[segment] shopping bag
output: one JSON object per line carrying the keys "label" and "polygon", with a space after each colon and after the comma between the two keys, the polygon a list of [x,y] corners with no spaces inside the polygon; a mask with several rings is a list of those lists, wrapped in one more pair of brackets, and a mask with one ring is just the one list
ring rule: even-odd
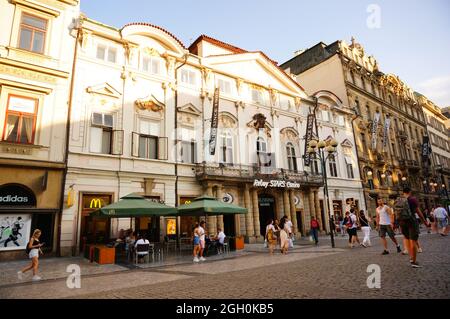
{"label": "shopping bag", "polygon": [[268,248],[267,239],[265,239],[264,244],[264,248]]}
{"label": "shopping bag", "polygon": [[309,236],[309,241],[312,242],[314,242],[314,239],[312,235]]}

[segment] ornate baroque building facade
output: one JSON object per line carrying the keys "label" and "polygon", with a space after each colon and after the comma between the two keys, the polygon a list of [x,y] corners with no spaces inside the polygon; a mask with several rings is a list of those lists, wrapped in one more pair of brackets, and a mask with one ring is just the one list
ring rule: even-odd
{"label": "ornate baroque building facade", "polygon": [[361,45],[352,39],[351,45],[339,40],[327,46],[322,42],[287,61],[281,67],[295,76],[308,92],[324,89],[332,90],[348,105],[352,106],[354,113],[354,131],[358,154],[360,171],[362,176],[366,202],[370,215],[374,217],[376,205],[373,198],[380,196],[388,201],[399,195],[402,187],[409,185],[425,207],[426,202],[435,200],[435,195],[424,191],[423,184],[424,168],[421,153],[422,144],[427,131],[425,117],[413,91],[396,76],[392,74],[386,74],[380,71],[377,62],[373,56],[368,56]]}
{"label": "ornate baroque building facade", "polygon": [[[304,167],[302,158],[305,148],[306,116],[317,104],[324,113],[319,123],[319,135],[328,142],[333,138],[339,141],[339,152],[332,164],[334,172],[331,196],[341,213],[347,199],[365,208],[351,124],[351,113],[347,103],[331,92],[319,90],[310,98],[303,88],[263,53],[247,51],[204,35],[187,47],[169,32],[157,26],[144,23],[131,23],[118,30],[82,16],[75,28],[78,35],[72,99],[73,108],[70,128],[68,173],[65,188],[66,198],[62,223],[61,252],[66,255],[76,254],[95,237],[115,237],[120,229],[132,228],[148,232],[152,241],[163,240],[173,219],[169,218],[114,219],[109,223],[91,219],[89,213],[132,192],[175,206],[191,201],[195,197],[205,194],[248,208],[249,214],[230,217],[212,217],[207,220],[208,230],[214,234],[219,226],[230,236],[244,235],[248,242],[263,241],[267,219],[290,216],[297,235],[308,233],[311,215],[318,217],[322,229],[329,227],[321,190],[323,183],[318,166]],[[177,219],[178,233],[189,238],[195,219],[182,217]],[[215,121],[213,110],[215,87],[219,91],[218,128],[217,135],[211,135],[211,121]],[[214,137],[216,141],[215,152],[211,149]]]}

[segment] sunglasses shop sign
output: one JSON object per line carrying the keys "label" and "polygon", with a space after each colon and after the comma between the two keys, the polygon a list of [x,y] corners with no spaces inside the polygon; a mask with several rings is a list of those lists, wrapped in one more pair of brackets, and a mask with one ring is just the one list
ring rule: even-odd
{"label": "sunglasses shop sign", "polygon": [[280,180],[274,180],[266,181],[259,179],[255,179],[253,185],[254,187],[271,188],[292,188],[296,189],[300,188],[300,183],[290,181]]}

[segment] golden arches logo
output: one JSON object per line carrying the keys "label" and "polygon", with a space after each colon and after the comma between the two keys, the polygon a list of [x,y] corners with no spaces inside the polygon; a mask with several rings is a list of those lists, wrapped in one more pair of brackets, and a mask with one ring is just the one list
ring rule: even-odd
{"label": "golden arches logo", "polygon": [[95,198],[91,200],[90,204],[90,208],[100,208],[102,207],[102,203],[101,199],[95,199]]}

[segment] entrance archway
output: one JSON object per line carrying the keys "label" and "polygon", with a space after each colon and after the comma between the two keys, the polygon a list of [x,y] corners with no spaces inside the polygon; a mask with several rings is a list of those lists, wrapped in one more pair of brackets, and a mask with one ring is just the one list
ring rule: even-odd
{"label": "entrance archway", "polygon": [[261,194],[258,196],[259,214],[260,228],[260,232],[261,236],[265,236],[266,227],[268,219],[275,219],[275,199],[272,195],[266,194]]}

